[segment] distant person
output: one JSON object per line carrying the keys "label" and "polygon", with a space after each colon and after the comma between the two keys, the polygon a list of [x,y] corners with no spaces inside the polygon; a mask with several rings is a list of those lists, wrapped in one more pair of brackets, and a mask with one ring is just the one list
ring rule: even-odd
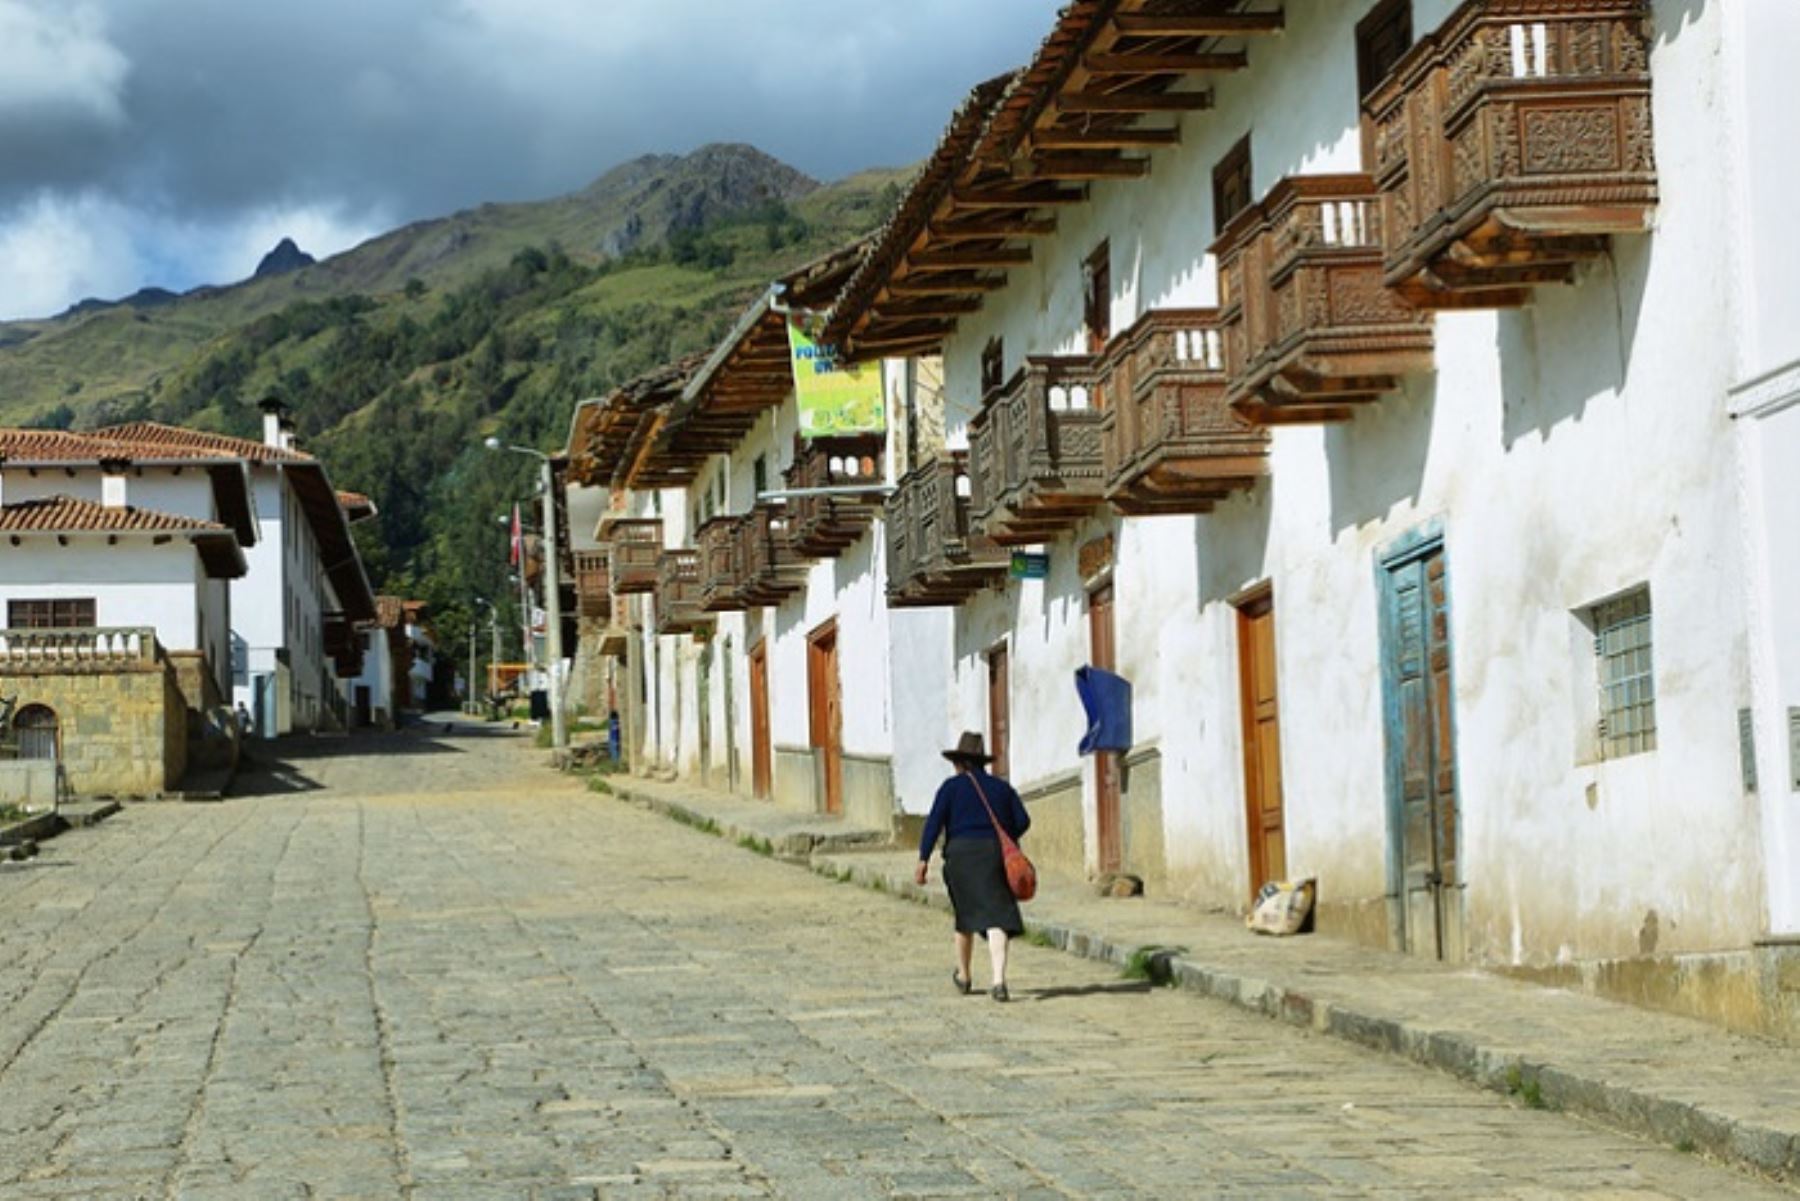
{"label": "distant person", "polygon": [[246,736],[251,733],[253,720],[251,713],[243,702],[239,701],[236,706],[234,717],[240,735]]}
{"label": "distant person", "polygon": [[1013,787],[985,770],[993,757],[986,754],[982,734],[965,731],[956,748],[942,752],[955,768],[955,774],[940,787],[922,834],[914,881],[922,886],[926,883],[930,856],[943,836],[943,876],[954,908],[956,965],[952,977],[954,986],[965,995],[972,991],[971,965],[974,935],[982,934],[987,941],[992,973],[991,997],[1000,1003],[1009,1000],[1006,976],[1009,939],[1023,935],[1022,914],[1008,884],[996,822],[1016,841],[1030,828],[1030,818]]}

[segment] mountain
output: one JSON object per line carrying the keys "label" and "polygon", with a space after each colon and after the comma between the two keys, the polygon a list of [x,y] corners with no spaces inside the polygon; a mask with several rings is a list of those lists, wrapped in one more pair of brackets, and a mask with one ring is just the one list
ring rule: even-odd
{"label": "mountain", "polygon": [[896,203],[903,173],[882,169],[823,185],[748,146],[710,146],[685,156],[649,156],[619,165],[575,194],[536,204],[490,205],[393,231],[321,262],[148,304],[120,301],[47,320],[0,325],[0,422],[68,427],[148,417],[252,438],[259,435],[257,401],[274,394],[287,402],[303,447],[320,455],[338,486],[371,495],[382,515],[355,531],[377,589],[417,597],[433,605],[440,635],[460,660],[475,597],[492,599],[505,629],[516,628],[516,584],[508,584],[504,538],[493,521],[517,501],[530,502],[536,467],[524,456],[485,452],[485,436],[546,450],[562,447],[575,403],[675,358],[716,345],[743,309],[775,277],[875,229]]}
{"label": "mountain", "polygon": [[259,262],[252,279],[262,279],[274,275],[285,274],[314,264],[318,261],[312,256],[303,252],[291,238],[285,237]]}
{"label": "mountain", "polygon": [[[53,319],[0,323],[0,424],[20,424],[68,407],[77,421],[103,420],[149,397],[190,357],[221,335],[300,300],[322,301],[354,294],[380,296],[418,287],[452,289],[504,264],[525,247],[560,248],[579,264],[598,265],[762,208],[812,202],[826,210],[859,193],[867,180],[826,187],[750,145],[710,145],[684,156],[651,155],[616,166],[579,191],[549,201],[488,205],[404,226],[325,260],[227,286],[200,288],[161,304],[143,303],[151,289],[118,303],[86,302]],[[876,188],[892,181],[892,175],[878,173]]]}

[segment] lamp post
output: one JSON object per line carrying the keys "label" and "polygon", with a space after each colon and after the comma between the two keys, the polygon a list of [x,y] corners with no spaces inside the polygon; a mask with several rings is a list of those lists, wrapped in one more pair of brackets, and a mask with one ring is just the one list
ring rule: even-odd
{"label": "lamp post", "polygon": [[469,667],[466,710],[472,715],[480,710],[477,695],[477,649],[478,615],[481,607],[486,606],[492,612],[492,606],[485,598],[476,597],[470,613],[469,654]]}
{"label": "lamp post", "polygon": [[[544,502],[543,533],[544,557],[544,586],[547,614],[547,678],[552,725],[552,744],[557,749],[567,748],[568,732],[558,676],[562,660],[562,646],[554,471],[550,457],[534,449],[503,444],[498,437],[489,437],[484,444],[490,450],[503,450],[532,457],[539,461]],[[521,562],[521,579],[526,574]]]}

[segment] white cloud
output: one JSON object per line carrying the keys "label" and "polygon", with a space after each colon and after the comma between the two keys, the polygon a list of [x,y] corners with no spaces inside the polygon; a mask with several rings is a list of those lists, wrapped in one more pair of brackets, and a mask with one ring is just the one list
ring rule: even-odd
{"label": "white cloud", "polygon": [[211,224],[180,220],[163,213],[143,211],[94,193],[68,197],[45,192],[9,213],[0,213],[0,320],[50,316],[85,298],[117,299],[149,284],[179,291],[204,283],[225,284],[249,278],[262,257],[283,237],[292,237],[303,250],[321,259],[355,245],[390,225],[382,214],[350,215],[332,205],[271,206]]}
{"label": "white cloud", "polygon": [[113,125],[124,120],[122,93],[131,63],[108,38],[99,14],[92,6],[56,0],[0,0],[0,116],[52,109],[74,109]]}

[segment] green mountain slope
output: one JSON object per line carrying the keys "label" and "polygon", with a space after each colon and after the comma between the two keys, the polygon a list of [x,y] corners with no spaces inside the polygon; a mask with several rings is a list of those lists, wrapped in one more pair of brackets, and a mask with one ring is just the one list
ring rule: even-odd
{"label": "green mountain slope", "polygon": [[[495,601],[505,630],[517,630],[516,587],[507,582],[505,532],[495,521],[516,502],[532,505],[535,464],[523,456],[487,452],[480,444],[488,434],[547,450],[562,447],[575,403],[671,359],[716,344],[746,304],[775,277],[871,230],[888,216],[901,173],[877,170],[823,187],[746,148],[710,148],[687,158],[639,160],[615,170],[582,193],[540,206],[496,206],[396,232],[313,267],[145,310],[110,308],[40,327],[23,345],[0,346],[0,399],[16,395],[12,382],[36,372],[49,382],[83,380],[81,390],[31,396],[30,403],[69,406],[49,416],[80,425],[147,417],[251,437],[259,433],[256,402],[273,393],[288,403],[303,447],[323,458],[337,486],[370,494],[382,515],[356,530],[377,589],[425,598],[438,614],[440,635],[461,656],[475,596]],[[113,382],[104,396],[88,380]]]}
{"label": "green mountain slope", "polygon": [[[714,145],[685,156],[648,156],[617,166],[580,192],[544,202],[483,206],[447,217],[408,225],[312,266],[227,287],[205,288],[172,299],[165,293],[111,305],[83,304],[60,318],[0,324],[0,423],[95,423],[110,419],[153,390],[215,338],[299,301],[402,292],[414,279],[435,290],[459,286],[505,264],[524,247],[561,248],[576,262],[591,266],[766,206],[797,204],[821,190],[819,184],[790,167],[747,146]],[[829,208],[838,189],[827,189],[821,203]]]}

